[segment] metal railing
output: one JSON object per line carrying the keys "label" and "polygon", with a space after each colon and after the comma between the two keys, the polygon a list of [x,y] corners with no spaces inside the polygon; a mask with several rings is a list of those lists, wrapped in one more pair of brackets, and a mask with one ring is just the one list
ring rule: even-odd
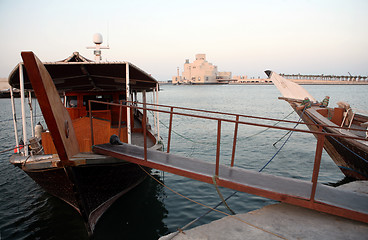
{"label": "metal railing", "polygon": [[[321,158],[324,144],[327,136],[341,138],[362,140],[363,141],[368,141],[368,139],[359,137],[343,135],[342,134],[328,133],[323,131],[324,127],[333,127],[339,129],[347,129],[343,127],[311,124],[298,121],[283,120],[272,118],[260,117],[248,115],[240,114],[227,113],[215,111],[202,110],[198,109],[156,104],[149,103],[133,102],[126,101],[127,105],[112,103],[106,103],[92,100],[89,102],[93,102],[117,106],[121,108],[129,108],[141,110],[143,111],[143,119],[142,123],[144,138],[144,160],[147,161],[147,147],[146,138],[147,126],[146,128],[147,111],[158,112],[169,115],[169,124],[167,138],[166,152],[170,154],[173,128],[173,116],[183,116],[187,117],[213,121],[217,121],[217,132],[216,137],[217,141],[216,146],[215,175],[219,176],[221,139],[221,129],[223,123],[230,123],[234,124],[231,159],[231,167],[234,166],[237,140],[239,125],[245,125],[290,131],[317,135],[317,142],[313,169],[312,182],[312,188],[310,196],[310,201],[314,201],[320,168],[321,162]],[[314,125],[319,131],[314,131],[274,125],[244,121],[239,118],[243,118],[270,121],[274,121],[299,124],[304,125]],[[93,126],[91,127],[92,139],[93,139]],[[205,114],[211,114],[215,116],[203,115]],[[365,131],[367,130],[355,129],[361,131]],[[181,109],[183,112],[176,111]],[[91,119],[91,125],[92,126],[92,117]],[[119,133],[120,131],[120,124],[119,126]],[[90,112],[90,118],[92,115]]]}
{"label": "metal railing", "polygon": [[[368,141],[368,139],[340,134],[331,133],[325,132],[326,125],[308,124],[297,121],[282,120],[271,118],[259,117],[240,114],[224,113],[220,112],[147,103],[133,102],[127,101],[125,105],[108,103],[111,105],[140,110],[143,112],[142,125],[145,142],[143,148],[144,156],[127,155],[123,152],[106,150],[100,148],[97,152],[119,158],[134,163],[148,167],[166,171],[179,175],[209,183],[216,179],[217,185],[284,202],[291,204],[324,212],[364,222],[368,222],[368,215],[364,210],[360,213],[360,205],[353,210],[348,207],[341,206],[339,201],[332,203],[325,203],[321,196],[316,194],[318,189],[322,187],[318,182],[320,171],[322,153],[326,138],[336,140],[335,138],[355,139],[364,141]],[[219,175],[220,165],[221,160],[220,155],[222,130],[224,123],[229,123],[234,126],[233,134],[232,145],[231,162],[230,166],[225,167],[229,170],[234,166],[237,140],[240,126],[245,125],[266,128],[283,130],[292,132],[297,132],[316,135],[317,141],[316,145],[311,183],[304,181],[303,186],[308,187],[301,190],[306,193],[302,196],[292,191],[286,192],[277,187],[284,188],[281,185],[271,189],[263,187],[265,185],[252,185],[252,183],[247,184],[234,181],[227,175]],[[204,171],[194,169],[190,167],[186,168],[185,164],[173,163],[177,160],[185,160],[186,159],[173,154],[168,159],[173,157],[173,161],[165,162],[161,162],[162,159],[155,158],[166,158],[171,151],[174,116],[180,116],[205,120],[212,121],[217,124],[217,129],[213,131],[216,135],[216,153],[215,164],[202,163],[197,166],[205,166],[208,168]],[[147,111],[157,112],[168,115],[169,123],[167,137],[167,149],[165,154],[150,154],[148,160],[146,138],[147,129]],[[269,121],[275,121],[287,123],[297,123],[294,128],[279,126],[268,124]],[[285,178],[281,177],[271,178],[263,175],[269,182],[278,179],[279,184],[285,183]],[[313,125],[314,131],[296,128],[298,124],[305,125]],[[243,173],[247,176],[256,176],[248,171],[243,172],[239,168],[234,168],[234,172]],[[214,169],[212,177],[208,175],[212,171],[208,169],[212,164]],[[257,122],[247,121],[240,118],[257,119]],[[200,159],[188,159],[192,163]],[[360,197],[359,204],[363,201]],[[336,127],[338,129],[344,129],[346,128]],[[259,123],[264,120],[266,123]],[[294,186],[300,186],[299,183]],[[226,166],[222,165],[221,169]]]}

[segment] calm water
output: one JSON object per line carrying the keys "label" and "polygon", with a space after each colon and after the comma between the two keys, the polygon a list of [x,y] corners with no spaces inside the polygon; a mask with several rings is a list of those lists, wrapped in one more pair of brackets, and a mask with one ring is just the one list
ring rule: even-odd
{"label": "calm water", "polygon": [[[0,239],[88,239],[82,219],[76,211],[60,200],[46,193],[19,169],[12,166],[8,161],[11,152],[0,154]],[[117,201],[99,221],[93,239],[156,239],[181,227],[208,210],[177,195],[160,185],[150,177],[145,182]],[[164,85],[160,94],[160,103],[164,104],[277,118],[283,118],[293,111],[286,102],[277,99],[280,94],[274,86],[176,86]],[[174,119],[171,152],[208,161],[215,161],[216,140],[216,122],[204,122],[177,117]],[[281,151],[263,172],[307,180],[311,179],[316,141],[313,136],[295,132]],[[273,145],[286,132],[270,130],[257,134],[264,129],[242,126],[239,131],[235,164],[240,167],[258,171],[276,152],[283,142]],[[171,188],[192,199],[213,207],[220,201],[215,189],[212,185],[153,170],[154,177],[162,181]],[[327,95],[331,96],[330,106],[341,100],[349,102],[355,108],[362,109],[368,105],[368,86],[312,86],[304,86],[312,95],[321,100]],[[0,123],[0,151],[14,146],[12,121],[8,121],[11,117],[10,99],[0,99],[1,108]],[[229,205],[236,213],[244,213],[274,202],[267,199],[243,193],[238,193],[227,201]],[[336,183],[344,177],[324,152],[319,180],[323,183]],[[230,164],[233,124],[223,124],[222,128],[221,163]],[[200,220],[195,226],[204,224],[222,217],[222,214],[213,212]],[[168,117],[161,114],[160,130],[166,144]],[[222,193],[225,197],[231,194],[232,190],[221,188]],[[292,114],[288,120],[298,120],[297,114]],[[221,211],[227,211],[222,206]]]}

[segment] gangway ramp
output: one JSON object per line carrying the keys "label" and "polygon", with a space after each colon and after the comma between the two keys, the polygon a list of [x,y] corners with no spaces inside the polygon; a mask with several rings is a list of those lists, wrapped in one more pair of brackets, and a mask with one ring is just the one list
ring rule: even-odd
{"label": "gangway ramp", "polygon": [[277,176],[236,167],[221,165],[216,169],[216,164],[197,159],[180,156],[175,154],[158,151],[150,149],[146,149],[146,158],[143,147],[127,144],[120,145],[102,144],[93,146],[93,152],[110,156],[147,167],[153,168],[208,183],[213,184],[213,177],[216,176],[216,183],[220,186],[288,203],[356,220],[368,223],[368,195],[359,193],[341,190],[318,183],[313,192],[313,182],[302,180]]}

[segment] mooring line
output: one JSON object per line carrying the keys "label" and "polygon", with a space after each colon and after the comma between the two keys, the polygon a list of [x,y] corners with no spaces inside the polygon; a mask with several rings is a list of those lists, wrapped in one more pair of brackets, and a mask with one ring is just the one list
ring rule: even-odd
{"label": "mooring line", "polygon": [[[291,131],[291,132],[288,137],[282,145],[277,151],[271,158],[259,171],[260,172],[273,160],[285,145],[288,141],[294,132],[294,131],[289,130]],[[298,121],[294,127],[292,128],[294,129],[298,126],[302,119],[302,115],[303,116],[306,109],[307,108],[304,108],[300,117]],[[284,135],[285,136],[288,134]]]}
{"label": "mooring line", "polygon": [[216,181],[216,178],[218,178],[218,176],[214,176],[212,177],[213,183],[220,198],[222,202],[226,207],[232,215],[235,215],[235,213],[228,205],[223,197],[223,196],[218,187],[218,185]]}
{"label": "mooring line", "polygon": [[[235,219],[248,225],[257,229],[275,236],[282,239],[288,239],[282,236],[265,229],[262,228],[250,223],[234,215],[229,214],[225,212],[218,210],[206,205],[192,199],[183,195],[169,187],[157,179],[155,178],[142,167],[143,166],[138,165],[145,173],[161,185],[174,193],[192,202],[204,207],[225,215]],[[171,239],[177,235],[176,233],[176,235],[168,239]]]}
{"label": "mooring line", "polygon": [[[178,229],[178,230],[173,237],[180,233],[180,232],[211,212],[215,210],[216,212],[216,208],[222,204],[223,203],[228,209],[231,213],[235,214],[227,204],[226,201],[232,197],[237,193],[236,191],[231,194],[225,199],[223,197],[221,193],[217,187],[216,181],[214,178],[214,184],[219,195],[221,199],[221,202],[220,202],[215,206],[213,208],[206,206],[209,210],[200,216],[190,222],[183,227]],[[174,133],[183,138],[187,140],[192,142],[193,143],[206,144],[208,143],[197,142],[180,134],[173,130],[172,130]],[[245,137],[245,139],[247,139],[253,137],[269,130],[271,128],[266,128],[266,129],[249,136]],[[293,110],[286,116],[281,120],[284,120],[296,111]],[[168,128],[165,123],[163,123],[160,119],[159,123],[161,123],[164,127]],[[259,170],[260,173],[268,164],[272,159],[264,166],[264,167]],[[281,122],[279,121],[272,126],[275,126]],[[152,111],[151,114],[153,115]]]}
{"label": "mooring line", "polygon": [[28,144],[26,145],[21,145],[17,147],[14,147],[0,151],[0,154],[3,153],[14,150],[20,148],[22,148],[26,146],[27,147],[30,145]]}
{"label": "mooring line", "polygon": [[[180,137],[189,141],[193,143],[207,145],[213,145],[213,143],[202,142],[200,141],[195,141],[173,130],[171,131]],[[267,131],[271,128],[269,127],[267,128],[249,136],[244,137],[244,139],[246,139],[251,138]],[[168,129],[170,128],[165,124],[165,123],[160,120],[159,119],[159,123],[160,123],[165,127]],[[295,112],[293,111],[286,116],[282,119],[280,120],[285,120],[287,118],[292,114]],[[273,124],[273,126],[275,126],[279,124],[281,122],[279,121]],[[150,111],[151,115],[153,115],[153,113],[154,112]]]}
{"label": "mooring line", "polygon": [[274,148],[276,144],[280,141],[286,136],[290,133],[291,133],[291,130],[290,130],[275,142],[273,144]]}

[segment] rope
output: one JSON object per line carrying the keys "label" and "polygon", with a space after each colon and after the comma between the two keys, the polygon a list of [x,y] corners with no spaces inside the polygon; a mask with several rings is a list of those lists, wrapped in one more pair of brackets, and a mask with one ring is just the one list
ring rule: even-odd
{"label": "rope", "polygon": [[[171,240],[173,238],[180,233],[180,229],[182,231],[184,230],[208,214],[214,210],[210,209],[209,210],[200,216],[190,222],[181,228],[177,229],[179,230],[177,231],[172,235],[174,236],[171,236]],[[236,191],[234,192],[225,199],[225,201],[229,199],[237,193]],[[211,208],[215,209],[220,206],[223,202],[222,201],[220,202],[215,206]]]}
{"label": "rope", "polygon": [[[238,217],[210,207],[206,205],[194,200],[187,197],[172,189],[157,179],[155,178],[145,170],[142,166],[138,165],[145,173],[161,185],[169,190],[174,193],[192,202],[204,207],[225,215],[235,219],[248,225],[257,229],[275,236],[282,239],[286,239],[286,238],[277,234],[262,228],[252,224]],[[176,236],[175,234],[175,236],[174,236],[168,239],[171,239]]]}
{"label": "rope", "polygon": [[235,213],[228,205],[223,197],[223,196],[220,191],[217,184],[216,179],[217,178],[219,177],[217,176],[213,176],[212,179],[217,192],[222,202],[230,212],[231,214],[235,215]]}
{"label": "rope", "polygon": [[355,172],[361,175],[366,177],[367,179],[368,177],[366,174],[365,174],[361,172],[351,168],[343,166],[338,166],[339,168]]}
{"label": "rope", "polygon": [[[223,203],[224,203],[231,213],[236,214],[230,208],[227,204],[226,201],[227,200],[234,196],[237,192],[235,191],[231,194],[225,199],[223,197],[217,186],[216,180],[214,178],[214,184],[219,195],[221,199],[221,202],[220,202],[215,206],[214,207],[195,219],[190,222],[183,227],[178,229],[178,231],[174,234],[173,238],[174,237],[180,232],[199,220],[211,212]],[[198,142],[194,141],[191,139],[184,136],[173,130],[172,130],[174,133],[183,138],[193,143],[193,145],[191,149],[192,150],[190,154],[188,155],[190,156],[193,154],[194,150],[195,143],[204,144],[208,144],[206,143]],[[255,136],[267,131],[267,130],[271,128],[267,128],[265,129],[252,135],[245,137],[245,139],[247,139]],[[294,113],[292,110],[289,114],[282,119],[283,120],[287,119],[290,115]],[[164,122],[160,121],[159,121],[162,125],[168,129],[168,127]],[[272,126],[275,126],[281,122],[282,121],[278,121]],[[153,117],[153,112],[149,111],[151,114]],[[259,170],[260,173],[263,169],[263,168]]]}
{"label": "rope", "polygon": [[[283,144],[278,150],[271,158],[259,171],[259,172],[263,171],[264,167],[265,169],[267,165],[272,161],[285,145],[288,141],[294,132],[293,130]],[[304,108],[302,114],[299,119],[298,122],[293,128],[294,129],[298,126],[301,120],[306,108]]]}
{"label": "rope", "polygon": [[[193,143],[206,145],[210,145],[212,146],[213,144],[206,142],[195,141],[179,133],[174,130],[170,130],[174,133],[180,137],[189,141]],[[252,135],[244,137],[244,139],[252,138],[253,137],[263,133],[270,129],[270,127],[267,128],[256,133]],[[165,127],[168,129],[170,128],[165,124],[165,123],[160,120],[159,119],[159,123],[160,123]],[[295,112],[293,111],[286,116],[282,119],[280,120],[285,120],[287,118],[292,114]],[[279,121],[272,125],[274,126],[278,125],[281,121]],[[153,116],[153,112],[152,111],[148,111],[152,114]]]}
{"label": "rope", "polygon": [[[0,151],[0,154],[3,153],[14,150],[18,148],[23,148],[24,146],[25,145],[21,145],[17,147],[14,147]],[[26,146],[28,146],[27,144]]]}
{"label": "rope", "polygon": [[276,144],[280,141],[292,131],[290,130],[285,134],[280,138],[280,139],[273,143],[274,148]]}
{"label": "rope", "polygon": [[[254,134],[246,137],[244,138],[247,139],[253,137],[262,133],[265,132],[271,128],[269,127],[265,129],[260,131],[260,132]],[[294,111],[291,112],[286,116],[281,120],[284,120],[290,116],[290,115],[294,113]],[[274,126],[278,125],[281,121],[279,121],[274,124],[272,125]]]}
{"label": "rope", "polygon": [[30,156],[29,154],[23,163],[22,162],[22,167],[25,167],[27,160],[31,157],[31,153]]}
{"label": "rope", "polygon": [[[221,198],[221,202],[220,202],[215,206],[213,208],[206,206],[204,206],[210,209],[205,213],[190,222],[183,227],[182,228],[178,228],[178,230],[171,238],[175,237],[175,236],[194,223],[209,213],[213,211],[219,211],[215,209],[223,203],[233,215],[234,214],[236,213],[230,208],[226,202],[229,199],[237,193],[236,191],[231,194],[225,199],[223,197],[218,187],[216,180],[216,176],[213,176],[213,181],[219,196]],[[173,130],[171,131],[173,132],[184,139],[185,139],[193,143],[204,144],[208,145],[208,143],[200,142],[198,142],[186,137],[183,135]],[[262,133],[265,132],[270,129],[270,127],[251,135],[244,138],[247,139],[253,137]],[[294,113],[294,111],[292,111],[286,116],[281,120],[284,120]],[[168,129],[169,128],[165,123],[160,120],[159,122],[165,127]],[[278,121],[272,126],[275,126],[281,122],[282,121]],[[263,168],[258,171],[260,172],[269,164],[267,163]],[[192,153],[189,155],[192,155],[194,150],[194,144],[192,148]],[[153,115],[153,111],[148,111],[150,112],[152,116]],[[176,194],[176,192],[170,189],[172,191]],[[185,198],[187,197],[183,196],[181,196]],[[166,186],[162,184],[162,185],[166,187]]]}

